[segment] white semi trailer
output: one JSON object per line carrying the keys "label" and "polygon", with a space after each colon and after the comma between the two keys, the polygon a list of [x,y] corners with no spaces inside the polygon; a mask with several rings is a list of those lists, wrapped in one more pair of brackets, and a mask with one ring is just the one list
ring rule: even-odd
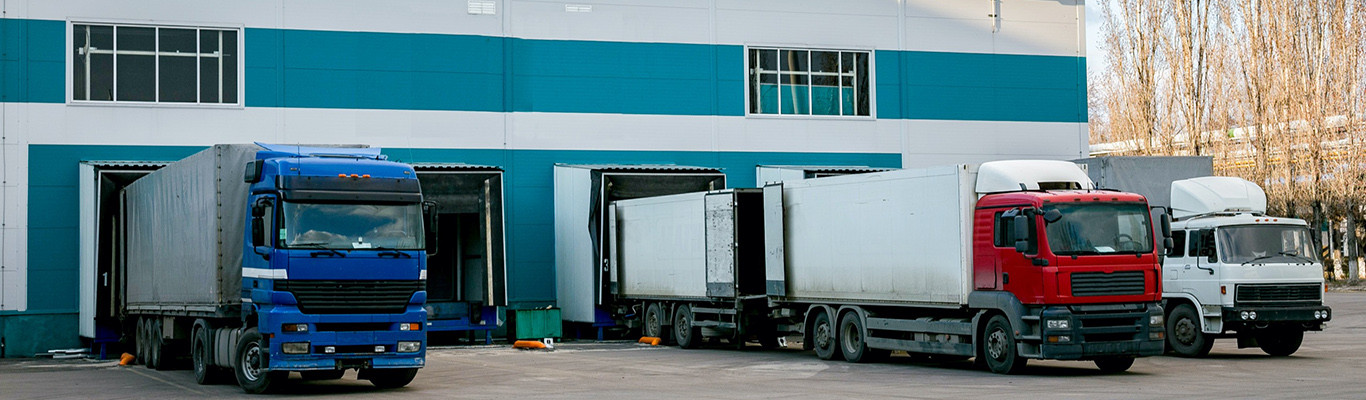
{"label": "white semi trailer", "polygon": [[1136,357],[1160,354],[1163,349],[1163,313],[1158,301],[1160,241],[1156,239],[1145,199],[1132,193],[1091,190],[1091,182],[1078,166],[1056,161],[1008,161],[860,174],[772,183],[761,190],[741,189],[614,201],[608,213],[610,244],[606,257],[611,315],[629,322],[638,321],[647,335],[673,336],[682,347],[696,346],[702,338],[725,339],[738,346],[753,338],[768,346],[781,336],[802,335],[804,345],[822,358],[866,362],[896,350],[942,357],[975,357],[995,373],[1018,373],[1028,359],[1092,360],[1105,371],[1126,371]]}

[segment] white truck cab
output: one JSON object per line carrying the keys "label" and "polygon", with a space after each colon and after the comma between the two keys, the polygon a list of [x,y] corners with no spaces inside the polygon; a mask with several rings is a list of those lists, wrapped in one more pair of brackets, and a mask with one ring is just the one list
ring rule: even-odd
{"label": "white truck cab", "polygon": [[1289,356],[1299,348],[1306,330],[1323,330],[1325,322],[1331,319],[1331,309],[1323,304],[1324,280],[1317,249],[1312,240],[1312,232],[1304,220],[1266,216],[1266,199],[1264,191],[1254,183],[1235,177],[1202,177],[1175,181],[1171,185],[1172,228],[1175,245],[1166,258],[1163,269],[1163,296],[1167,313],[1167,341],[1170,350],[1180,356],[1195,357],[1207,355],[1215,338],[1238,338],[1239,348],[1258,347],[1272,356]]}

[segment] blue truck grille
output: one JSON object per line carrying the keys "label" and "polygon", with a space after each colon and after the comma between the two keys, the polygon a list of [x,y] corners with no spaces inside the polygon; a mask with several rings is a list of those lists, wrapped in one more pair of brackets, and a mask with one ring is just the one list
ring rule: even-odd
{"label": "blue truck grille", "polygon": [[1074,273],[1070,274],[1072,295],[1077,297],[1088,296],[1135,295],[1143,294],[1145,290],[1145,279],[1143,271],[1122,271],[1112,273],[1092,272]]}
{"label": "blue truck grille", "polygon": [[415,292],[425,289],[425,281],[311,281],[289,280],[275,282],[275,290],[291,292],[297,300],[300,311],[310,314],[384,314],[402,313]]}
{"label": "blue truck grille", "polygon": [[1279,284],[1257,285],[1237,285],[1235,291],[1235,306],[1242,305],[1273,305],[1277,303],[1294,303],[1298,305],[1304,303],[1318,303],[1321,299],[1321,288],[1318,283],[1312,284]]}

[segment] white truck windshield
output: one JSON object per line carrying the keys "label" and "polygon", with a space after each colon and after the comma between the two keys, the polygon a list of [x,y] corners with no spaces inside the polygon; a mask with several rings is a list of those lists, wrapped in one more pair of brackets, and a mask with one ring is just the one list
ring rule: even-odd
{"label": "white truck windshield", "polygon": [[282,210],[283,225],[280,231],[280,239],[290,248],[353,249],[397,249],[414,250],[421,249],[424,244],[424,235],[421,206],[417,204],[399,204],[383,205],[365,204],[284,202]]}
{"label": "white truck windshield", "polygon": [[1314,248],[1309,230],[1303,226],[1283,225],[1242,225],[1217,228],[1217,234],[1220,258],[1227,264],[1290,263],[1318,263],[1318,256]]}
{"label": "white truck windshield", "polygon": [[1045,212],[1051,209],[1061,212],[1061,218],[1046,225],[1047,242],[1052,252],[1056,255],[1134,254],[1152,252],[1152,231],[1147,208],[1141,204],[1089,203],[1049,205],[1044,208]]}

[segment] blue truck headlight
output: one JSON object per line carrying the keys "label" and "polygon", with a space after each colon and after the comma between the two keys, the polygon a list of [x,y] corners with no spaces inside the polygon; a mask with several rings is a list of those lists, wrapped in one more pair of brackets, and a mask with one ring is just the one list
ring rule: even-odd
{"label": "blue truck headlight", "polygon": [[397,352],[402,353],[413,353],[419,351],[421,348],[421,341],[400,341],[397,345]]}
{"label": "blue truck headlight", "polygon": [[1069,329],[1069,320],[1063,319],[1051,319],[1046,321],[1046,325],[1047,329]]}
{"label": "blue truck headlight", "polygon": [[282,351],[287,354],[308,354],[309,352],[310,342],[291,342],[287,343],[282,343]]}
{"label": "blue truck headlight", "polygon": [[308,324],[300,323],[298,324],[286,324],[282,325],[281,332],[309,332]]}
{"label": "blue truck headlight", "polygon": [[1161,326],[1165,323],[1163,314],[1154,314],[1150,316],[1149,322],[1150,326]]}

